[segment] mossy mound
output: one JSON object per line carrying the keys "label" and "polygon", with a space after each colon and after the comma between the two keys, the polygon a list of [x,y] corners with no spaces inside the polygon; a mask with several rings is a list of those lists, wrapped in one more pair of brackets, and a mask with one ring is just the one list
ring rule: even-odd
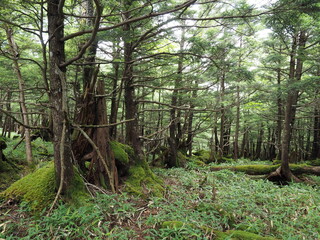
{"label": "mossy mound", "polygon": [[[231,230],[224,232],[216,230],[206,227],[201,227],[199,228],[206,232],[210,232],[214,234],[216,240],[223,240],[227,239],[234,240],[276,240],[275,238],[271,237],[265,237],[252,233],[244,231],[238,230]],[[197,227],[193,224],[185,223],[181,221],[166,221],[161,224],[160,228],[180,229],[185,226],[194,228]]]}
{"label": "mossy mound", "polygon": [[200,161],[204,163],[208,163],[212,162],[210,160],[210,151],[208,151],[201,149],[203,150],[199,150],[193,153],[192,159],[196,161]]}
{"label": "mossy mound", "polygon": [[147,163],[143,161],[143,162],[138,164],[134,166],[131,166],[129,170],[129,175],[126,181],[125,182],[125,191],[132,194],[140,196],[146,198],[150,195],[155,196],[162,197],[164,193],[163,181],[153,173]]}
{"label": "mossy mound", "polygon": [[[40,212],[44,209],[50,207],[55,197],[56,193],[55,173],[53,161],[38,169],[34,172],[27,175],[14,183],[8,188],[4,191],[0,193],[0,198],[7,200],[11,199],[17,202],[24,202],[30,207],[31,211],[36,212]],[[64,196],[64,200],[71,205],[80,206],[88,197],[83,181],[79,174],[75,170],[74,180],[72,184],[68,189],[68,193]]]}
{"label": "mossy mound", "polygon": [[18,202],[25,202],[29,204],[32,210],[41,210],[49,205],[53,200],[55,196],[55,176],[54,167],[53,163],[50,163],[45,166],[26,176],[12,184],[12,185],[0,194],[0,197],[6,199],[12,199]]}

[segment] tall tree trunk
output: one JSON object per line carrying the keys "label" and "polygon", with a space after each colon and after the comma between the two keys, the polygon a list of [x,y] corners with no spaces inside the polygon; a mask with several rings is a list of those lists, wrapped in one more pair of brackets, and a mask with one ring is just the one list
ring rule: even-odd
{"label": "tall tree trunk", "polygon": [[[27,109],[25,101],[25,97],[24,93],[25,89],[25,82],[23,78],[21,73],[19,64],[18,62],[18,58],[19,54],[18,47],[14,40],[13,31],[11,28],[6,28],[6,31],[7,39],[9,43],[12,57],[13,61],[13,67],[15,72],[16,72],[19,83],[19,99],[21,112],[22,116],[22,120],[24,125],[29,126],[28,110]],[[23,127],[25,142],[26,158],[28,163],[31,164],[33,161],[32,153],[31,140],[30,133],[30,129],[26,127]]]}
{"label": "tall tree trunk", "polygon": [[238,85],[237,84],[236,91],[236,117],[235,128],[234,145],[234,158],[236,161],[239,157],[239,140],[240,122],[240,89]]}
{"label": "tall tree trunk", "polygon": [[[141,141],[139,137],[139,133],[137,111],[137,104],[135,100],[135,92],[133,72],[133,45],[130,32],[131,28],[130,24],[126,24],[123,26],[124,36],[124,70],[122,79],[124,86],[125,110],[125,116],[126,120],[131,120],[126,122],[126,143],[132,146],[136,155],[140,158],[144,158],[142,148]],[[123,12],[124,20],[128,20],[130,17],[130,12]],[[127,2],[128,6],[130,5],[130,2]]]}
{"label": "tall tree trunk", "polygon": [[[121,82],[119,87],[118,88],[119,77],[120,63],[116,62],[113,62],[113,67],[114,73],[112,77],[112,87],[111,100],[110,121],[111,124],[116,123],[117,119],[119,105],[122,92],[122,80]],[[113,51],[114,55],[113,60],[118,60],[120,56],[120,47],[117,45],[120,43],[118,43],[113,47]],[[115,139],[117,138],[117,127],[116,125],[109,127],[110,137],[110,138]]]}
{"label": "tall tree trunk", "polygon": [[221,115],[220,120],[220,136],[219,157],[221,158],[225,155],[226,143],[226,112],[224,104],[225,86],[225,72],[223,71],[220,82],[220,101],[221,105],[220,106],[221,110],[220,111]]}
{"label": "tall tree trunk", "polygon": [[65,193],[72,181],[74,173],[71,159],[70,134],[70,128],[68,118],[67,90],[66,83],[66,67],[59,67],[65,60],[64,42],[61,40],[64,35],[64,24],[63,1],[59,0],[48,0],[47,5],[49,41],[49,50],[50,54],[49,61],[50,91],[49,96],[51,106],[53,125],[54,160],[56,178],[56,182],[61,188],[61,193]]}
{"label": "tall tree trunk", "polygon": [[307,39],[305,31],[301,31],[293,40],[291,53],[290,60],[290,67],[288,87],[290,88],[287,94],[285,110],[285,115],[283,132],[282,145],[282,152],[281,159],[282,161],[280,171],[281,175],[287,179],[290,180],[294,179],[294,177],[290,170],[289,165],[289,160],[290,144],[292,135],[292,131],[294,123],[296,111],[296,107],[298,99],[299,90],[292,85],[301,79],[303,66],[303,61],[302,56],[297,56],[297,49],[299,50],[299,54],[301,54],[305,46]]}
{"label": "tall tree trunk", "polygon": [[[179,167],[179,163],[177,157],[180,140],[179,138],[181,134],[181,129],[179,125],[178,125],[180,121],[180,113],[174,108],[173,107],[170,111],[170,118],[169,137],[168,141],[169,147],[168,164],[168,167]],[[181,84],[182,79],[183,61],[183,57],[182,52],[184,48],[185,42],[185,31],[183,27],[182,29],[182,33],[180,43],[180,53],[178,61],[177,77],[175,79],[174,85],[174,89],[172,93],[171,101],[171,105],[173,106],[177,106],[178,104],[178,97],[179,91],[178,89]]]}

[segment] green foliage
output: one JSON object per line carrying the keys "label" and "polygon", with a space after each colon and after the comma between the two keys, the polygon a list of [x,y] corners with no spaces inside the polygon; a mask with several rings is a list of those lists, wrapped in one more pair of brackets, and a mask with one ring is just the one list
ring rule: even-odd
{"label": "green foliage", "polygon": [[[312,186],[294,183],[286,186],[279,187],[270,182],[262,180],[252,180],[242,173],[237,173],[226,170],[211,172],[209,166],[198,169],[186,170],[181,168],[167,169],[154,169],[158,176],[164,179],[170,187],[166,189],[166,194],[162,197],[150,195],[147,199],[141,199],[125,194],[98,194],[94,199],[76,208],[61,204],[48,216],[42,215],[35,217],[26,216],[27,205],[16,213],[18,217],[13,222],[12,218],[13,212],[0,214],[0,227],[1,237],[7,239],[134,239],[140,237],[144,239],[250,239],[264,240],[279,239],[299,240],[304,239],[319,239],[320,220],[318,203],[320,199],[320,194]],[[137,173],[143,174],[144,170],[139,169]]]}

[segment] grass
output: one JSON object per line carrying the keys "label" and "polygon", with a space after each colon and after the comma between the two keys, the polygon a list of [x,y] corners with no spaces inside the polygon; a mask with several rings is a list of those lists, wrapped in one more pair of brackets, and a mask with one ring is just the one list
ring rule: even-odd
{"label": "grass", "polygon": [[[240,230],[238,231],[229,231],[230,235],[223,239],[244,239],[237,236],[244,231],[272,237],[279,239],[319,239],[320,225],[319,205],[320,199],[319,186],[312,186],[301,184],[292,184],[280,187],[270,182],[262,180],[252,180],[242,173],[235,173],[228,170],[224,170],[217,172],[210,172],[208,167],[194,168],[189,166],[189,169],[155,169],[155,174],[165,179],[167,187],[165,197],[152,197],[145,199],[133,197],[125,193],[116,195],[100,194],[88,203],[76,209],[62,204],[56,208],[50,216],[32,217],[25,208],[12,208],[0,214],[0,238],[11,239],[148,239],[217,239],[216,231]],[[170,227],[165,224],[174,222]],[[313,178],[319,181],[318,177]]]}

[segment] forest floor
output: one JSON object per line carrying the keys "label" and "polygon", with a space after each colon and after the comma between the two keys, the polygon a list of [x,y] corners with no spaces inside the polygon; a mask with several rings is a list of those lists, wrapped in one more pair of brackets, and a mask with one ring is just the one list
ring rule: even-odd
{"label": "forest floor", "polygon": [[[309,240],[320,239],[320,176],[307,176],[316,184],[292,183],[285,185],[276,185],[269,181],[261,179],[254,180],[244,173],[227,170],[211,171],[213,164],[202,166],[198,166],[190,162],[185,168],[163,169],[157,168],[152,170],[165,181],[166,191],[164,197],[151,197],[144,199],[130,195],[124,192],[120,194],[97,194],[84,205],[78,208],[74,208],[61,203],[47,216],[45,211],[32,216],[29,206],[23,203],[18,205],[12,202],[6,202],[0,203],[0,239],[123,239],[217,239],[217,231],[226,232],[230,235],[222,239],[259,239],[251,236],[246,238],[236,236],[240,231],[244,231],[278,239],[300,240],[304,239]],[[241,160],[236,164],[261,164],[261,162],[254,162],[247,160]],[[37,146],[40,152],[46,147],[40,141]]]}
{"label": "forest floor", "polygon": [[[145,199],[131,196],[125,193],[115,195],[111,194],[99,194],[86,205],[76,209],[61,204],[49,215],[31,216],[26,205],[1,207],[0,228],[0,238],[9,239],[214,239],[214,232],[209,231],[209,229],[224,231],[232,229],[248,231],[263,236],[272,236],[279,239],[320,239],[320,189],[318,184],[313,186],[293,183],[285,186],[279,186],[265,180],[253,180],[242,173],[236,173],[226,170],[211,173],[208,167],[195,168],[191,167],[186,169],[179,168],[173,169],[154,169],[157,175],[163,178],[167,187],[165,196],[161,198],[152,197]],[[320,183],[320,177],[312,177],[314,181]]]}

